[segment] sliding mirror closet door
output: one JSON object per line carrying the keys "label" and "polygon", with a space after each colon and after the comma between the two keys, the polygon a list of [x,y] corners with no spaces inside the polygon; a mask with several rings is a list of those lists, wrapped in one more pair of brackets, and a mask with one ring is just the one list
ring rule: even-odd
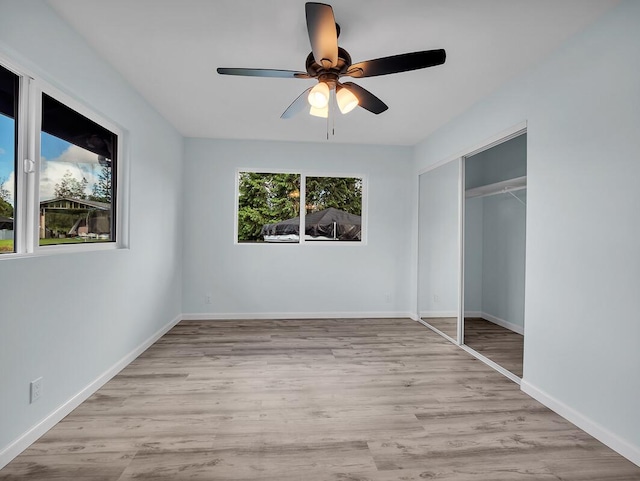
{"label": "sliding mirror closet door", "polygon": [[421,174],[419,178],[419,244],[418,267],[418,310],[421,321],[445,335],[455,342],[458,342],[459,288],[459,251],[460,247],[459,232],[459,222],[460,176],[461,160],[456,160]]}
{"label": "sliding mirror closet door", "polygon": [[526,203],[526,133],[466,158],[464,162],[465,192],[464,219],[464,328],[463,343],[519,378],[522,378],[524,335],[525,262]]}

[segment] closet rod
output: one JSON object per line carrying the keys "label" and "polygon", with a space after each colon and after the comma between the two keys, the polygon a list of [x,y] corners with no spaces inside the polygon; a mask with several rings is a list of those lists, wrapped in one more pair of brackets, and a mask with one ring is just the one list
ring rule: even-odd
{"label": "closet rod", "polygon": [[511,191],[526,189],[527,180],[526,176],[516,178],[468,189],[465,193],[465,197],[470,198],[501,194]]}

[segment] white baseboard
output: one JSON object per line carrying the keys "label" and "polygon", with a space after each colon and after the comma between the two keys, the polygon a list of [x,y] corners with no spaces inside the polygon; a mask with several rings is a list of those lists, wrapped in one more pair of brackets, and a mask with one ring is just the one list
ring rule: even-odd
{"label": "white baseboard", "polygon": [[159,339],[181,320],[181,316],[177,316],[128,354],[121,359],[96,379],[52,412],[37,424],[0,451],[0,470],[43,435],[122,370]]}
{"label": "white baseboard", "polygon": [[616,435],[584,415],[548,394],[534,385],[523,379],[521,383],[521,390],[592,436],[636,465],[640,466],[640,447],[632,444]]}
{"label": "white baseboard", "polygon": [[288,319],[340,319],[381,318],[411,318],[414,316],[409,312],[381,312],[376,312],[271,312],[267,313],[263,312],[255,313],[191,313],[182,315],[182,320],[235,320]]}
{"label": "white baseboard", "polygon": [[477,317],[482,318],[495,324],[517,333],[524,336],[524,326],[518,325],[502,319],[492,315],[485,312],[473,311],[465,311],[465,317]]}
{"label": "white baseboard", "polygon": [[420,317],[423,318],[432,318],[453,317],[458,317],[458,311],[421,311],[420,313]]}

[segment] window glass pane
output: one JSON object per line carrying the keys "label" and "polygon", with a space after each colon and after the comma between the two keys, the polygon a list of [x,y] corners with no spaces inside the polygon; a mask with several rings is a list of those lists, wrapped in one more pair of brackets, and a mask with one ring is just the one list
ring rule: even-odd
{"label": "window glass pane", "polygon": [[115,241],[115,193],[117,138],[115,134],[49,96],[43,93],[41,145],[41,163],[39,193],[40,207],[39,245]]}
{"label": "window glass pane", "polygon": [[305,185],[306,197],[305,240],[312,241],[361,241],[362,235],[361,215],[362,211],[362,186],[363,182],[362,178],[346,177],[307,177]]}
{"label": "window glass pane", "polygon": [[238,242],[266,242],[295,243],[299,242],[300,208],[300,175],[296,174],[239,172],[238,228]]}
{"label": "window glass pane", "polygon": [[14,221],[16,181],[15,177],[17,134],[18,76],[0,66],[0,254],[15,252],[14,235],[15,226]]}

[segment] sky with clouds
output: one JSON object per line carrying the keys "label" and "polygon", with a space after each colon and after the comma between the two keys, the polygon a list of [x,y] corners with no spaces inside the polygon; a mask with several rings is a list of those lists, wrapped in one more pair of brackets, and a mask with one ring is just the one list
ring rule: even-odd
{"label": "sky with clouds", "polygon": [[[48,134],[42,133],[41,142],[40,200],[47,200],[54,197],[55,184],[59,182],[68,170],[77,180],[87,179],[87,194],[90,194],[101,170],[97,155],[91,152]],[[3,181],[3,187],[12,194],[14,190],[14,123],[13,119],[0,114],[0,181]]]}

